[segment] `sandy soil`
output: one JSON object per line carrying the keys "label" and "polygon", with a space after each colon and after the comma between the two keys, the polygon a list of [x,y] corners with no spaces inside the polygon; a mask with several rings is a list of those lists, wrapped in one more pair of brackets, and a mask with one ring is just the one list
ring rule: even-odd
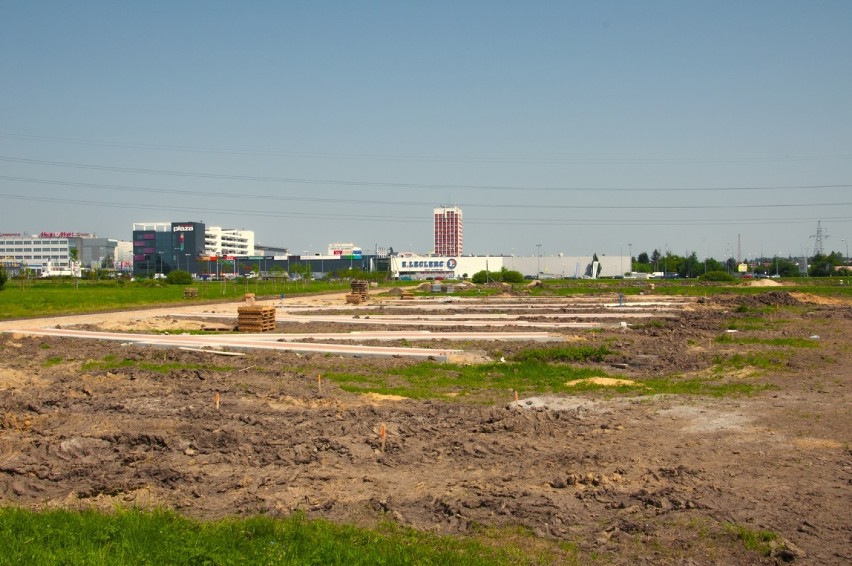
{"label": "sandy soil", "polygon": [[[849,385],[852,381],[852,307],[845,304],[821,304],[775,291],[763,295],[700,301],[665,323],[587,333],[581,338],[617,351],[601,365],[615,378],[636,381],[659,375],[709,376],[714,358],[732,353],[735,346],[715,340],[732,320],[769,317],[771,329],[739,333],[754,337],[819,337],[817,348],[777,349],[783,369],[767,371],[747,367],[715,377],[721,382],[749,381],[774,387],[752,397],[622,396],[606,392],[571,396],[512,396],[488,405],[468,405],[457,400],[425,401],[344,392],[325,379],[319,392],[315,375],[357,364],[404,365],[411,362],[249,352],[235,359],[195,352],[124,347],[118,344],[0,334],[0,503],[36,508],[132,505],[164,505],[199,518],[257,514],[286,515],[300,508],[312,516],[369,525],[386,516],[411,527],[447,534],[469,532],[477,525],[524,525],[542,537],[574,543],[587,558],[593,554],[610,563],[728,564],[793,562],[809,564],[852,564],[852,465]],[[82,369],[85,362],[109,357],[159,363],[174,361],[185,367],[166,374],[138,368]],[[59,324],[127,326],[165,314],[140,311],[64,319]],[[746,550],[725,525],[778,533],[769,557]],[[527,343],[471,344],[472,349],[511,351],[533,346]],[[740,306],[766,306],[794,304],[797,309],[738,312]],[[388,432],[383,453],[379,431],[383,424]],[[339,296],[315,299],[340,304]],[[756,345],[754,351],[777,351]]]}

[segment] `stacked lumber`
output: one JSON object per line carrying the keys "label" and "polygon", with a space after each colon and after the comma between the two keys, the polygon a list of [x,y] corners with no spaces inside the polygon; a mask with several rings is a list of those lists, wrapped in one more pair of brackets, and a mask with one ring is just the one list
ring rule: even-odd
{"label": "stacked lumber", "polygon": [[198,289],[196,288],[184,288],[184,297],[185,299],[192,298],[197,298],[198,296]]}
{"label": "stacked lumber", "polygon": [[403,300],[414,300],[414,296],[413,291],[406,289],[401,292],[400,297]]}
{"label": "stacked lumber", "polygon": [[368,281],[354,280],[350,283],[352,293],[346,296],[346,304],[359,304],[368,300]]}
{"label": "stacked lumber", "polygon": [[275,307],[269,306],[244,306],[238,308],[238,330],[241,332],[262,332],[275,330],[275,315],[276,311]]}

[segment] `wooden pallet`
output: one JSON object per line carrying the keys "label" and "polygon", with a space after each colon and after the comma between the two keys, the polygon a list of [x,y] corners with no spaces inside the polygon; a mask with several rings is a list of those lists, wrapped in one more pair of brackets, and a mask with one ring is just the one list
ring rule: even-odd
{"label": "wooden pallet", "polygon": [[184,288],[184,297],[185,299],[192,298],[197,298],[198,296],[198,289],[196,288]]}
{"label": "wooden pallet", "polygon": [[275,307],[267,306],[246,306],[238,308],[238,330],[241,332],[263,332],[275,330],[275,315],[276,311]]}
{"label": "wooden pallet", "polygon": [[[368,295],[369,285],[367,281],[355,280],[350,283],[351,290],[351,294],[346,296],[346,302],[349,303],[359,304],[361,302],[366,302],[368,299]],[[354,298],[350,300],[350,297],[356,297],[354,296],[360,297],[360,301],[355,302]]]}

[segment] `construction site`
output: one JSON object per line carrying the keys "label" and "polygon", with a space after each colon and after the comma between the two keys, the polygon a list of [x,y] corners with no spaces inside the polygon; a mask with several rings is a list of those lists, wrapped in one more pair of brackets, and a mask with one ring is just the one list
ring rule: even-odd
{"label": "construction site", "polygon": [[[384,520],[443,535],[464,535],[484,526],[521,526],[543,540],[571,544],[583,562],[676,564],[763,563],[849,564],[852,560],[850,540],[850,405],[852,306],[842,300],[788,292],[780,285],[755,293],[682,297],[645,293],[628,297],[611,292],[569,297],[512,293],[457,297],[434,283],[414,289],[376,289],[355,281],[349,293],[296,297],[247,297],[237,303],[188,303],[179,307],[0,322],[0,502],[34,509],[65,508],[165,507],[199,519],[257,515],[288,516],[299,509],[311,517],[368,527]],[[503,386],[525,355],[583,348],[599,354],[546,364],[560,371],[569,365],[588,376],[544,387]],[[771,533],[757,550],[744,544],[742,532]],[[484,385],[471,386],[463,377],[483,367]],[[426,395],[417,383],[442,375]]]}

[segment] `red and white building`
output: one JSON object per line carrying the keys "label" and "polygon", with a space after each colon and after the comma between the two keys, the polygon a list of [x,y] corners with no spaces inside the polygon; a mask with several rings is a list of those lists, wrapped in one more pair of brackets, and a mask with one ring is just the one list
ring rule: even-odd
{"label": "red and white building", "polygon": [[442,207],[434,209],[434,243],[433,254],[440,256],[461,256],[463,248],[462,211],[459,207]]}

